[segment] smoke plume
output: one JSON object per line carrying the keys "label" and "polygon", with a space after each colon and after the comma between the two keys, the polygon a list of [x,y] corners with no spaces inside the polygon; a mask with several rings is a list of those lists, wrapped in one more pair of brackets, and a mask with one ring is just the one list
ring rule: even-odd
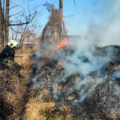
{"label": "smoke plume", "polygon": [[[40,56],[44,53],[48,53],[44,55],[49,56],[50,54],[52,58],[56,58],[57,55],[57,59],[59,63],[59,61],[64,58],[64,63],[62,67],[63,67],[66,74],[63,78],[59,80],[58,84],[62,82],[61,81],[65,82],[67,77],[74,74],[79,74],[80,78],[76,80],[75,79],[76,83],[74,87],[74,88],[77,92],[79,96],[79,99],[74,100],[73,104],[76,104],[82,102],[87,98],[91,96],[98,85],[104,82],[105,82],[107,75],[104,70],[105,68],[108,64],[110,60],[110,59],[116,51],[115,51],[113,47],[108,48],[105,52],[107,53],[106,56],[99,56],[95,55],[96,49],[96,47],[95,42],[99,42],[101,43],[96,45],[100,47],[101,47],[109,45],[119,45],[120,35],[120,27],[118,27],[120,24],[120,16],[118,13],[120,10],[120,1],[118,0],[100,0],[102,1],[98,0],[93,3],[98,7],[96,7],[95,12],[96,17],[90,18],[87,29],[86,38],[82,37],[78,39],[74,39],[74,38],[69,40],[72,44],[72,45],[71,49],[74,51],[72,55],[70,54],[65,55],[67,56],[62,57],[60,56],[63,56],[64,50],[59,50],[59,52],[54,52],[54,55],[52,51],[50,50],[54,51],[55,45],[48,46],[50,44],[40,47],[40,51],[38,52],[37,56]],[[91,72],[95,72],[97,74],[95,78],[91,76]],[[53,92],[55,94],[55,98],[59,97],[60,92],[57,97],[55,89]],[[119,72],[115,74],[119,77]],[[83,76],[83,79],[81,79],[81,76]],[[55,84],[56,79],[53,83]],[[37,57],[35,58],[38,59]],[[54,84],[53,87],[55,86]]]}

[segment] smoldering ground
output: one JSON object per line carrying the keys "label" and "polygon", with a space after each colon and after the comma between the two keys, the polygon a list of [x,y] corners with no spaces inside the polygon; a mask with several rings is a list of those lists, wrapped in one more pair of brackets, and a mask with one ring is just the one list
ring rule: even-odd
{"label": "smoldering ground", "polygon": [[[118,0],[112,1],[113,0],[107,1],[109,0],[103,1],[105,0],[99,1],[98,0],[93,3],[97,6],[96,9],[96,15],[99,19],[90,18],[87,28],[87,30],[86,34],[87,38],[82,37],[79,39],[72,39],[68,41],[70,41],[72,45],[70,49],[68,51],[63,57],[63,54],[67,52],[62,48],[57,51],[54,52],[55,45],[45,45],[46,51],[50,51],[52,52],[47,52],[50,54],[45,54],[49,65],[44,65],[38,68],[39,69],[37,73],[35,73],[34,82],[34,87],[41,90],[42,89],[46,87],[51,86],[53,91],[52,92],[56,100],[63,102],[69,101],[73,106],[77,104],[77,105],[81,105],[84,104],[84,106],[87,100],[90,102],[95,101],[95,99],[99,99],[101,101],[97,101],[101,106],[101,108],[107,108],[108,112],[110,109],[114,110],[118,110],[119,106],[116,107],[117,102],[118,104],[119,99],[119,95],[118,90],[120,89],[114,78],[110,78],[106,73],[106,68],[109,64],[110,60],[114,58],[114,60],[118,58],[118,53],[119,55],[118,49],[114,49],[116,48],[112,45],[119,45],[119,39],[120,39],[119,35],[120,29],[118,26],[120,24],[119,19],[120,19],[118,14],[120,3]],[[38,67],[40,63],[41,65],[41,60],[42,55],[44,52],[44,50],[42,46],[39,51],[37,56],[41,56],[41,57],[38,57],[37,62]],[[64,61],[62,68],[59,69],[55,67],[58,62],[60,62],[60,61]],[[97,52],[100,54],[95,55],[97,54],[95,42],[100,41],[101,44],[97,44],[97,47],[101,47],[101,51]],[[56,85],[61,86],[62,86],[62,91],[57,88],[56,90]],[[51,56],[52,60],[49,61],[48,56]],[[103,46],[107,46],[107,47],[103,49]],[[72,54],[69,51],[73,51]],[[57,62],[54,62],[55,59]],[[111,103],[114,101],[114,104]],[[98,97],[100,98],[96,98],[96,96]],[[107,98],[108,96],[109,100]],[[76,76],[78,77],[73,77]],[[57,80],[57,85],[56,83]],[[96,108],[97,109],[98,105]],[[52,51],[51,50],[52,47]]]}

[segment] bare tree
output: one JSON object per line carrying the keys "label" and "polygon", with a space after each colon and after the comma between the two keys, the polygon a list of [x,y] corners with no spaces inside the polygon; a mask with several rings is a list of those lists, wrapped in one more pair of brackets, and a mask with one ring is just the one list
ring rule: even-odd
{"label": "bare tree", "polygon": [[[29,43],[29,42],[33,42],[36,38],[36,33],[35,35],[34,31],[28,29],[26,30],[25,31],[21,33],[20,43],[23,43],[25,41]],[[32,40],[32,41],[29,40],[33,39]]]}
{"label": "bare tree", "polygon": [[1,0],[0,1],[0,47],[3,47],[4,45],[4,41],[3,28],[4,18],[3,18],[2,5]]}
{"label": "bare tree", "polygon": [[[56,39],[52,38],[55,40],[50,39],[53,40],[50,42],[56,42],[61,40],[62,38],[67,36],[67,32],[65,28],[65,25],[63,19],[63,0],[58,0],[59,2],[59,9],[55,9],[53,4],[51,4],[47,2],[44,4],[43,5],[44,7],[45,5],[49,13],[50,11],[51,13],[50,18],[48,22],[44,28],[42,33],[42,37],[41,38],[43,42],[46,38],[46,36],[48,40],[48,36],[54,36],[52,37],[56,36],[57,33],[57,38],[59,39],[54,38]],[[73,0],[75,6],[76,3],[75,0]],[[74,15],[71,15],[68,17],[72,16]]]}
{"label": "bare tree", "polygon": [[4,43],[5,41],[5,46],[8,42],[9,30],[9,12],[10,0],[6,0],[6,9],[5,22],[5,40]]}
{"label": "bare tree", "polygon": [[11,35],[12,39],[16,39],[17,40],[21,43],[23,43],[27,38],[27,41],[29,41],[28,38],[32,39],[33,43],[34,42],[37,40],[37,36],[41,35],[40,34],[40,30],[41,24],[40,26],[39,18],[41,14],[41,12],[38,12],[36,15],[36,16],[33,21],[32,23],[23,25],[19,25],[11,27],[9,28],[11,28],[10,31],[12,35],[12,37]]}
{"label": "bare tree", "polygon": [[[22,17],[18,19],[18,18],[17,16],[16,21],[14,21],[11,19],[10,18],[20,13],[21,12],[15,13],[17,14],[10,15],[10,9],[15,8],[13,7],[17,7],[18,6],[14,6],[10,8],[10,0],[0,0],[0,42],[1,42],[0,46],[2,47],[7,44],[8,40],[9,32],[9,27],[13,30],[14,30],[13,26],[17,26],[26,25],[30,24],[36,16],[37,12],[37,9],[33,10],[28,9],[28,12],[23,11],[22,13],[24,13],[24,14],[23,18],[25,19],[21,19]],[[30,7],[28,6],[27,6],[28,8]]]}
{"label": "bare tree", "polygon": [[56,43],[60,42],[62,37],[67,34],[65,28],[64,24],[62,10],[63,12],[63,0],[59,0],[59,9],[55,9],[53,4],[50,4],[46,2],[44,5],[45,6],[46,6],[49,12],[51,12],[50,18],[48,22],[44,28],[42,34],[42,41],[46,40],[46,36],[48,41],[48,37],[52,37],[51,38],[49,41],[52,43]]}
{"label": "bare tree", "polygon": [[60,18],[60,25],[59,28],[60,26],[59,30],[58,35],[60,37],[62,32],[62,28],[63,18],[63,0],[59,0],[59,6]]}

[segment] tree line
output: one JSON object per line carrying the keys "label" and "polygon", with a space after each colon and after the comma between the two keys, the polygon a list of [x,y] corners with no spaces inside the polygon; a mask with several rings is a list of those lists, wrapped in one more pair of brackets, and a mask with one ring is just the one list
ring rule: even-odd
{"label": "tree line", "polygon": [[[32,9],[30,9],[29,4],[26,5],[27,9],[28,7],[27,11],[23,9],[23,10],[19,12],[14,14],[10,14],[10,10],[13,9],[14,9],[20,5],[16,5],[14,6],[10,5],[11,1],[12,0],[0,0],[0,47],[3,47],[7,45],[9,38],[9,29],[10,29],[15,32],[18,33],[19,33],[22,31],[19,31],[20,29],[25,32],[29,31],[29,33],[33,35],[33,33],[31,31],[27,30],[27,26],[33,21],[38,13],[37,7],[36,9],[34,9],[30,10]],[[22,41],[23,35],[24,33],[23,32],[21,33],[22,35],[21,41]],[[20,13],[24,15],[22,16],[20,16]],[[17,27],[17,30],[13,29],[16,27]],[[28,3],[30,2],[31,1],[27,0]],[[18,16],[16,18],[16,20],[14,16]],[[12,18],[13,16],[14,18],[14,19]],[[18,29],[19,27],[19,30]]]}
{"label": "tree line", "polygon": [[[9,35],[11,30],[12,32],[12,39],[17,39],[20,35],[19,41],[22,42],[23,42],[26,37],[28,39],[32,37],[33,39],[37,36],[36,35],[34,31],[35,29],[40,27],[40,23],[38,18],[40,17],[41,13],[42,12],[37,9],[41,6],[37,5],[33,8],[30,7],[30,4],[31,0],[23,0],[23,2],[26,6],[25,5],[25,10],[23,7],[22,11],[16,12],[18,13],[11,14],[11,12],[9,11],[16,9],[20,6],[19,4],[17,5],[12,4],[13,1],[15,2],[16,0],[0,0],[0,47],[2,47],[6,46],[9,40]],[[60,13],[61,17],[61,22],[62,24],[62,20],[63,14],[62,16],[63,6],[63,0],[58,0],[59,4]],[[50,4],[46,4],[47,8],[47,10]],[[75,0],[73,0],[74,2],[75,4]],[[51,6],[50,9],[51,11]],[[27,7],[27,11],[26,9]],[[31,28],[33,29],[30,29]]]}

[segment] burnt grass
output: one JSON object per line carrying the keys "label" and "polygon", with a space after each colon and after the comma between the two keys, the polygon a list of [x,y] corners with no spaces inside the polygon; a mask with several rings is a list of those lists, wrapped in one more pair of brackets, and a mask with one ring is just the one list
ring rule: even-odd
{"label": "burnt grass", "polygon": [[[96,81],[100,78],[104,81],[98,84],[94,88],[94,83],[89,84],[87,88],[85,88],[85,84],[82,85],[81,89],[77,89],[76,86],[77,81],[78,83],[78,79],[80,79],[79,83],[83,81],[85,78],[85,76],[83,76],[77,73],[66,77],[66,73],[62,67],[55,67],[58,63],[56,59],[51,59],[47,57],[42,57],[36,62],[36,66],[33,69],[33,76],[35,76],[31,78],[31,82],[35,88],[39,91],[41,91],[45,88],[52,88],[51,91],[53,93],[53,97],[55,102],[57,106],[61,106],[66,105],[71,110],[69,114],[72,115],[74,119],[82,119],[86,118],[91,119],[103,119],[107,120],[115,118],[116,119],[120,119],[119,113],[120,105],[120,96],[119,92],[120,88],[119,83],[119,78],[117,79],[109,76],[109,74],[113,73],[114,72],[116,67],[119,66],[120,62],[120,46],[108,46],[100,48],[97,47],[94,53],[95,56],[100,56],[103,58],[109,58],[109,61],[107,65],[102,68],[99,75],[95,72],[91,72],[88,77],[90,77]],[[82,96],[79,95],[83,88],[84,91],[86,95],[87,93],[87,97],[81,102],[76,102],[75,104],[75,101],[80,99]],[[59,87],[63,86],[62,87],[62,89],[55,90],[53,86],[56,84],[56,80]],[[88,58],[84,56],[81,59],[85,62],[89,62]],[[67,54],[72,53],[75,51],[70,50],[70,52],[68,49]],[[92,86],[93,88],[92,92],[91,90]]]}
{"label": "burnt grass", "polygon": [[[119,92],[120,84],[119,78],[113,78],[108,75],[116,71],[116,69],[115,68],[119,66],[120,58],[120,46],[105,46],[107,47],[100,48],[96,48],[94,55],[103,57],[109,57],[109,64],[108,64],[101,70],[101,74],[99,75],[95,72],[90,73],[89,76],[97,81],[98,78],[100,77],[104,79],[104,81],[96,86],[92,92],[81,102],[73,104],[75,100],[79,100],[82,96],[79,95],[79,92],[83,89],[87,93],[91,90],[92,84],[89,84],[87,88],[85,89],[85,84],[79,89],[76,88],[76,84],[79,78],[81,83],[83,81],[85,76],[83,76],[79,74],[78,73],[67,76],[65,71],[64,68],[60,67],[55,67],[58,63],[57,59],[53,59],[46,57],[42,57],[36,62],[36,66],[33,69],[33,73],[31,77],[30,84],[22,80],[25,79],[19,72],[21,68],[5,68],[4,70],[0,70],[0,117],[4,119],[5,120],[24,119],[23,115],[25,110],[25,106],[26,104],[29,100],[30,92],[34,91],[32,88],[33,85],[36,90],[37,88],[37,92],[41,91],[46,88],[50,90],[53,96],[52,95],[53,100],[56,104],[56,107],[60,107],[64,105],[68,107],[71,111],[70,110],[69,115],[72,115],[74,120],[78,119],[78,120],[86,118],[91,119],[102,119],[109,120],[114,118],[116,119],[120,119],[119,113],[120,105],[120,96]],[[89,60],[84,56],[83,56],[79,58],[83,60],[83,62],[89,62]],[[58,90],[55,90],[54,87],[56,80],[59,87]],[[67,49],[66,54],[72,54],[75,52],[72,50],[68,50]],[[113,52],[112,56],[107,54]],[[53,114],[57,111],[54,111],[54,112],[50,114]]]}

